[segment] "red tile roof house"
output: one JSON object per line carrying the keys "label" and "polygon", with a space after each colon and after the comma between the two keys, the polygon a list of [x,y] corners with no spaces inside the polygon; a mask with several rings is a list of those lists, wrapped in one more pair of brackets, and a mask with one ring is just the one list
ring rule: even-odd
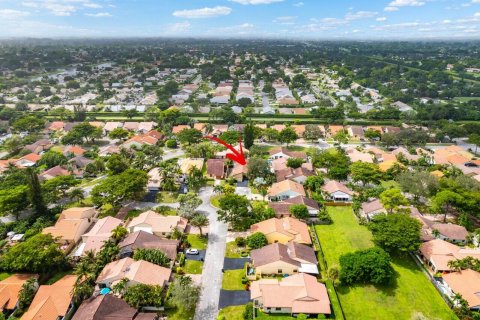
{"label": "red tile roof house", "polygon": [[351,202],[353,199],[354,192],[338,181],[330,180],[321,188],[326,197],[326,199],[336,202]]}
{"label": "red tile roof house", "polygon": [[460,294],[464,300],[466,300],[470,309],[480,311],[480,273],[470,269],[454,272],[444,275],[443,276],[443,283],[448,291],[449,295],[452,300],[455,300],[455,294]]}
{"label": "red tile roof house", "polygon": [[319,205],[315,200],[308,198],[304,196],[296,196],[298,197],[294,197],[284,200],[285,203],[292,204],[302,204],[306,206],[309,212],[310,216],[314,217],[317,216],[320,209]]}
{"label": "red tile roof house", "polygon": [[96,281],[100,288],[106,287],[110,288],[124,278],[129,280],[127,286],[138,284],[157,285],[164,287],[169,281],[171,276],[171,270],[143,260],[136,261],[128,257],[110,263],[106,265],[98,277]]}
{"label": "red tile roof house", "polygon": [[15,162],[16,165],[20,167],[30,167],[35,166],[37,162],[41,159],[41,156],[37,154],[33,153],[31,153],[24,156]]}
{"label": "red tile roof house", "polygon": [[430,241],[422,243],[419,250],[419,254],[423,261],[430,267],[433,272],[449,272],[454,271],[448,264],[449,261],[456,260],[460,260],[467,257],[472,257],[480,260],[480,250],[474,249],[462,248],[456,245],[440,239],[435,239]]}
{"label": "red tile roof house", "polygon": [[254,269],[251,275],[249,271],[249,277],[256,276],[279,274],[282,275],[286,274],[290,275],[303,272],[315,275],[319,273],[317,265],[318,263],[315,252],[311,247],[291,241],[286,244],[276,243],[267,245],[259,249],[252,250],[250,254],[251,260],[250,266]]}
{"label": "red tile roof house", "polygon": [[43,181],[43,180],[47,180],[52,179],[59,176],[66,176],[71,174],[71,172],[64,168],[60,166],[55,166],[39,174],[39,179]]}
{"label": "red tile roof house", "polygon": [[14,274],[3,280],[0,283],[0,312],[10,313],[14,311],[18,307],[18,303],[19,299],[18,295],[24,283],[26,283],[29,279],[34,278],[38,278],[38,276],[33,274]]}
{"label": "red tile roof house", "polygon": [[64,149],[63,154],[66,155],[72,154],[76,156],[80,156],[84,154],[86,151],[86,150],[79,146],[69,146]]}
{"label": "red tile roof house", "polygon": [[308,315],[324,314],[327,315],[331,314],[330,303],[325,285],[317,281],[316,277],[304,273],[300,273],[284,278],[280,281],[277,279],[262,279],[257,281],[253,281],[250,288],[250,297],[253,301],[254,306],[267,313],[284,313],[295,315],[302,313]]}
{"label": "red tile roof house", "polygon": [[226,174],[225,160],[223,159],[208,159],[207,162],[207,176],[214,179],[224,179]]}
{"label": "red tile roof house", "polygon": [[137,148],[141,148],[144,145],[155,145],[158,141],[158,139],[152,136],[148,135],[142,135],[137,135],[124,142],[122,145],[124,148],[129,149],[133,147]]}

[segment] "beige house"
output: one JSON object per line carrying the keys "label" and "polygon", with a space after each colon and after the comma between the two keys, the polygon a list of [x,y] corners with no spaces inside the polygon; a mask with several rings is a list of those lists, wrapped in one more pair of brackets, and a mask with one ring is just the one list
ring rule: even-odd
{"label": "beige house", "polygon": [[291,180],[283,180],[283,181],[275,183],[268,189],[268,197],[272,200],[283,200],[294,197],[299,196],[306,196],[304,188],[301,184]]}
{"label": "beige house", "polygon": [[179,216],[163,216],[153,211],[149,210],[132,219],[127,226],[128,231],[131,233],[138,231],[143,231],[162,237],[167,237],[172,233],[174,229],[178,229],[179,231],[184,232],[188,222],[188,220]]}
{"label": "beige house", "polygon": [[251,266],[253,269],[253,274],[248,273],[248,277],[253,275],[257,276],[277,274],[285,275],[286,274],[291,275],[299,272],[303,272],[311,274],[318,274],[318,262],[314,250],[308,246],[290,241],[286,245],[279,243],[270,244],[262,248],[251,251]]}
{"label": "beige house", "polygon": [[84,208],[70,208],[63,211],[54,226],[44,228],[42,232],[44,234],[51,234],[58,242],[67,253],[80,241],[81,237],[90,227],[93,223],[96,212],[93,207],[86,207]]}
{"label": "beige house", "polygon": [[73,254],[73,256],[78,257],[83,255],[89,251],[93,251],[95,254],[99,252],[105,241],[111,238],[113,230],[118,226],[122,225],[123,221],[119,219],[112,217],[108,216],[98,220],[95,224],[90,231],[82,235],[82,242],[78,247]]}
{"label": "beige house", "polygon": [[165,286],[169,281],[171,274],[171,270],[143,260],[136,261],[128,257],[108,263],[98,277],[96,281],[100,287],[111,287],[124,278],[130,279],[127,285],[141,284]]}
{"label": "beige house", "polygon": [[262,279],[257,281],[253,281],[250,288],[250,296],[253,301],[254,307],[258,308],[266,313],[284,313],[295,315],[302,313],[307,315],[324,314],[328,315],[331,314],[330,303],[325,285],[317,281],[316,277],[304,273],[301,273],[284,278],[280,281],[277,279]]}
{"label": "beige house", "polygon": [[303,222],[297,219],[290,217],[284,217],[280,219],[276,218],[269,219],[252,225],[250,229],[251,233],[258,232],[264,233],[269,243],[280,243],[285,244],[291,241],[303,244],[310,244],[312,243],[307,225]]}

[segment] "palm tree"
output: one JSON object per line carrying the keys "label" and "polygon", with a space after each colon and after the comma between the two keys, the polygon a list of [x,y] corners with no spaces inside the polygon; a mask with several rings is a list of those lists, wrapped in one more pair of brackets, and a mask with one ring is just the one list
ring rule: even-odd
{"label": "palm tree", "polygon": [[200,213],[196,213],[190,222],[191,225],[196,227],[199,228],[200,234],[200,236],[203,236],[202,228],[207,226],[209,225],[209,221],[207,217],[204,215]]}
{"label": "palm tree", "polygon": [[115,284],[112,288],[112,291],[116,294],[120,296],[123,296],[125,293],[127,289],[127,286],[130,280],[127,278],[123,278]]}
{"label": "palm tree", "polygon": [[213,192],[216,193],[222,193],[223,191],[223,186],[221,185],[215,185],[213,189]]}
{"label": "palm tree", "polygon": [[117,243],[124,237],[125,237],[128,232],[128,230],[124,227],[120,225],[116,227],[116,228],[112,230],[112,237]]}

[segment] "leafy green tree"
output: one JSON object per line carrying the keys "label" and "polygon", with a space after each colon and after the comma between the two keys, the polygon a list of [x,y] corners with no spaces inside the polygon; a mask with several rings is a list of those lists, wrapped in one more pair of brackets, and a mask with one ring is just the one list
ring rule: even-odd
{"label": "leafy green tree", "polygon": [[311,154],[312,160],[313,165],[317,168],[327,168],[327,176],[332,179],[341,180],[347,179],[349,172],[350,160],[343,149],[339,148],[330,148],[322,151],[316,150]]}
{"label": "leafy green tree", "polygon": [[479,145],[480,147],[480,134],[476,133],[472,133],[474,134],[470,134],[468,138],[468,142],[474,145],[475,145],[475,154],[477,154],[477,149]]}
{"label": "leafy green tree", "polygon": [[391,264],[391,259],[387,252],[380,248],[376,247],[345,254],[341,256],[339,260],[341,269],[339,278],[342,283],[346,285],[351,285],[357,283],[369,283],[377,285],[386,284],[390,282],[394,277],[395,273]]}
{"label": "leafy green tree", "polygon": [[57,202],[62,197],[67,197],[67,191],[74,186],[79,184],[80,182],[71,175],[67,175],[65,176],[58,176],[54,178],[48,180],[44,182],[42,187],[44,194],[47,203],[53,203]]}
{"label": "leafy green tree", "polygon": [[113,175],[119,174],[123,172],[129,168],[130,166],[127,160],[122,155],[118,154],[112,154],[109,158],[106,165],[107,169],[108,169],[110,174]]}
{"label": "leafy green tree", "polygon": [[17,135],[14,135],[9,138],[6,139],[3,144],[4,148],[11,154],[15,154],[22,150],[24,143],[21,137]]}
{"label": "leafy green tree", "polygon": [[27,182],[29,189],[29,198],[31,205],[32,205],[37,216],[40,216],[46,213],[47,209],[44,200],[41,185],[39,181],[38,176],[35,171],[31,168],[27,168],[26,172],[27,174]]}
{"label": "leafy green tree", "polygon": [[28,194],[28,186],[20,185],[15,187],[7,189],[0,189],[0,215],[4,216],[9,215],[14,215],[17,221],[21,212],[28,207],[29,203]]}
{"label": "leafy green tree", "polygon": [[380,140],[381,136],[381,132],[370,128],[366,130],[364,134],[365,138],[366,138],[371,141],[378,140]]}
{"label": "leafy green tree", "polygon": [[356,182],[361,182],[363,186],[369,183],[377,184],[381,181],[382,177],[382,173],[377,165],[372,163],[359,162],[355,162],[350,165],[350,169],[352,180]]}
{"label": "leafy green tree", "polygon": [[348,143],[349,138],[345,130],[341,130],[337,132],[337,133],[333,135],[333,139],[339,143],[342,144],[342,143],[344,144]]}
{"label": "leafy green tree", "polygon": [[268,179],[271,175],[270,167],[267,160],[257,157],[252,157],[254,158],[250,158],[247,164],[247,176],[250,180],[254,180],[256,178],[261,178]]}
{"label": "leafy green tree", "polygon": [[412,172],[408,171],[399,174],[396,179],[400,186],[402,191],[413,195],[415,200],[418,201],[420,197],[430,197],[435,193],[439,186],[438,180],[428,172],[424,171],[416,171]]}
{"label": "leafy green tree", "polygon": [[404,195],[403,195],[399,189],[395,188],[391,188],[386,190],[381,193],[379,197],[382,204],[387,211],[389,213],[393,213],[393,211],[397,209],[401,206],[405,206],[408,205],[408,202]]}
{"label": "leafy green tree", "polygon": [[247,237],[247,245],[252,249],[258,249],[268,244],[267,238],[266,237],[263,233],[259,232],[256,232]]}
{"label": "leafy green tree", "polygon": [[322,185],[324,184],[324,180],[323,176],[319,175],[315,175],[313,176],[308,176],[306,180],[304,186],[306,188],[312,192],[320,192],[321,190]]}
{"label": "leafy green tree", "polygon": [[182,308],[188,313],[192,312],[195,308],[197,304],[200,292],[200,288],[194,284],[191,278],[187,276],[183,276],[181,277],[177,277],[172,284],[171,296],[170,297],[170,302],[178,308]]}
{"label": "leafy green tree", "polygon": [[188,128],[180,131],[177,135],[178,140],[182,143],[184,143],[188,145],[195,144],[201,141],[202,137],[202,133],[198,130],[193,128]]}
{"label": "leafy green tree", "polygon": [[198,195],[192,192],[190,192],[186,194],[182,194],[178,196],[179,207],[178,210],[179,215],[185,218],[190,219],[195,215],[195,212],[196,208],[202,204],[202,200],[198,197]]}
{"label": "leafy green tree", "polygon": [[250,149],[254,144],[254,138],[255,140],[254,133],[255,128],[254,125],[252,123],[248,123],[245,127],[244,129],[244,133],[243,142],[246,149]]}
{"label": "leafy green tree", "polygon": [[94,187],[91,193],[93,203],[97,205],[111,204],[115,207],[119,205],[124,201],[133,200],[138,200],[142,199],[145,193],[145,187],[148,181],[148,175],[143,171],[132,169],[127,169],[127,170],[117,175],[108,177]]}
{"label": "leafy green tree", "polygon": [[327,275],[330,280],[332,280],[332,282],[335,286],[335,281],[339,278],[340,272],[338,268],[334,267],[330,267],[327,272]]}
{"label": "leafy green tree", "polygon": [[306,126],[305,124],[305,131],[303,135],[303,138],[307,140],[309,140],[313,142],[318,140],[318,139],[322,138],[323,134],[318,125],[311,124],[307,124]]}
{"label": "leafy green tree", "polygon": [[304,160],[300,158],[288,158],[287,161],[287,166],[295,169],[300,167],[304,162]]}
{"label": "leafy green tree", "polygon": [[128,286],[123,297],[124,300],[132,307],[137,309],[141,307],[151,306],[156,307],[160,307],[162,302],[163,290],[162,286],[158,285],[134,284],[135,285]]}
{"label": "leafy green tree", "polygon": [[123,115],[129,119],[131,119],[137,116],[138,116],[139,112],[135,109],[131,109],[127,110],[124,110],[122,113]]}
{"label": "leafy green tree", "polygon": [[234,131],[230,130],[221,134],[219,138],[224,141],[230,144],[235,144],[239,142],[241,135],[238,131]]}
{"label": "leafy green tree", "polygon": [[291,206],[290,205],[289,211],[295,218],[304,220],[309,218],[309,213],[308,209],[305,205],[301,204],[295,204]]}
{"label": "leafy green tree", "polygon": [[20,310],[25,311],[31,303],[32,302],[36,292],[38,288],[38,283],[36,278],[34,277],[33,277],[29,279],[23,284],[21,289],[18,294],[18,306]]}
{"label": "leafy green tree", "polygon": [[133,259],[136,260],[144,260],[163,267],[169,267],[170,261],[170,260],[165,254],[165,253],[160,250],[156,249],[143,248],[139,248],[134,251]]}
{"label": "leafy green tree", "polygon": [[375,243],[389,253],[403,253],[417,251],[421,243],[420,235],[421,225],[419,221],[403,213],[394,213],[396,214],[382,215],[376,215],[369,225],[369,227],[373,234],[373,239]]}
{"label": "leafy green tree", "polygon": [[232,194],[223,196],[219,200],[219,206],[221,210],[218,211],[219,219],[220,220],[230,224],[233,230],[243,231],[249,228],[253,221],[250,210],[250,203],[246,197],[235,194]]}
{"label": "leafy green tree", "polygon": [[27,272],[40,273],[44,274],[53,270],[57,270],[65,264],[65,257],[58,245],[50,234],[38,234],[16,245],[9,248],[4,254],[0,263],[1,263],[2,269],[14,272]]}
{"label": "leafy green tree", "polygon": [[[64,138],[66,142],[74,142],[79,140],[79,139],[83,140],[88,143],[88,142],[92,142],[96,139],[101,138],[103,133],[101,128],[96,127],[92,125],[87,122],[84,122],[74,126],[70,132],[62,139],[62,143]],[[72,143],[67,143],[70,144]]]}
{"label": "leafy green tree", "polygon": [[46,122],[45,124],[45,120],[36,116],[24,116],[14,121],[12,125],[13,130],[18,133],[21,132],[37,132],[45,128]]}
{"label": "leafy green tree", "polygon": [[188,173],[187,180],[187,184],[189,189],[195,191],[193,192],[198,192],[201,187],[204,186],[206,179],[203,174],[202,170],[194,166],[193,166]]}
{"label": "leafy green tree", "polygon": [[453,191],[449,190],[442,190],[435,195],[431,200],[431,208],[433,212],[444,215],[443,221],[446,223],[447,215],[452,214],[456,214],[465,202],[465,198],[461,195]]}
{"label": "leafy green tree", "polygon": [[121,140],[126,139],[129,135],[129,131],[126,130],[122,128],[115,128],[111,132],[110,131],[108,135],[110,139],[117,139]]}
{"label": "leafy green tree", "polygon": [[112,234],[111,238],[116,242],[118,243],[119,242],[128,234],[128,230],[123,226],[122,225],[118,225],[117,227],[112,230]]}
{"label": "leafy green tree", "polygon": [[207,226],[209,225],[209,221],[207,217],[203,214],[199,213],[196,213],[192,218],[189,223],[193,226],[198,228],[200,233],[200,236],[204,236],[203,235],[202,229]]}
{"label": "leafy green tree", "polygon": [[57,166],[66,164],[68,160],[66,156],[59,152],[51,150],[49,150],[43,154],[38,162],[38,165],[43,166],[41,165],[45,165],[48,169]]}
{"label": "leafy green tree", "polygon": [[74,188],[68,193],[68,197],[69,197],[71,201],[79,202],[81,204],[82,202],[85,198],[84,191],[80,188]]}
{"label": "leafy green tree", "polygon": [[279,134],[279,141],[282,143],[286,143],[286,144],[288,147],[289,143],[296,141],[298,138],[298,136],[293,128],[289,127],[285,127]]}

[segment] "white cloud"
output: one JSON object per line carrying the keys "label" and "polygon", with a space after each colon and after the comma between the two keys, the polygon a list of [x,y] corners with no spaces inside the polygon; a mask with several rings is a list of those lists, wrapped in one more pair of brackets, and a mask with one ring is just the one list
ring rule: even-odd
{"label": "white cloud", "polygon": [[298,3],[294,3],[293,6],[297,7],[301,7],[304,6],[304,2],[296,2]]}
{"label": "white cloud", "polygon": [[378,12],[364,11],[360,11],[356,12],[349,12],[345,15],[345,19],[350,21],[353,20],[364,19],[368,18],[372,18],[378,14]]}
{"label": "white cloud", "polygon": [[188,31],[191,29],[191,25],[190,22],[186,21],[184,22],[180,22],[169,25],[166,30],[168,32],[166,33],[174,34],[183,33]]}
{"label": "white cloud", "polygon": [[103,6],[99,4],[95,3],[86,3],[82,5],[88,8],[98,9],[99,8],[103,8]]}
{"label": "white cloud", "polygon": [[268,4],[280,2],[282,2],[285,0],[229,0],[229,1],[237,3],[244,5],[251,5]]}
{"label": "white cloud", "polygon": [[0,9],[0,18],[3,19],[11,19],[11,20],[23,17],[29,16],[30,14],[30,13],[26,11],[22,11],[9,9]]}
{"label": "white cloud", "polygon": [[228,15],[231,13],[232,9],[228,7],[221,6],[217,6],[212,8],[206,7],[200,9],[182,10],[178,10],[173,12],[173,16],[190,19],[205,18],[209,18]]}
{"label": "white cloud", "polygon": [[110,13],[106,12],[101,12],[97,13],[87,13],[85,14],[86,16],[99,18],[104,17],[112,17],[112,15]]}
{"label": "white cloud", "polygon": [[394,7],[388,6],[384,8],[384,11],[388,12],[392,12],[400,10],[397,8],[399,7]]}
{"label": "white cloud", "polygon": [[295,16],[281,16],[283,17],[278,17],[273,20],[272,22],[277,23],[284,25],[291,25],[295,24],[295,20],[298,18]]}
{"label": "white cloud", "polygon": [[480,17],[480,12],[476,12],[474,15],[474,17]]}
{"label": "white cloud", "polygon": [[393,0],[389,5],[389,6],[396,7],[415,6],[422,6],[426,3],[424,1],[412,0]]}
{"label": "white cloud", "polygon": [[381,21],[379,22],[384,21],[385,21],[388,19],[385,17],[379,17],[375,20],[377,21]]}

